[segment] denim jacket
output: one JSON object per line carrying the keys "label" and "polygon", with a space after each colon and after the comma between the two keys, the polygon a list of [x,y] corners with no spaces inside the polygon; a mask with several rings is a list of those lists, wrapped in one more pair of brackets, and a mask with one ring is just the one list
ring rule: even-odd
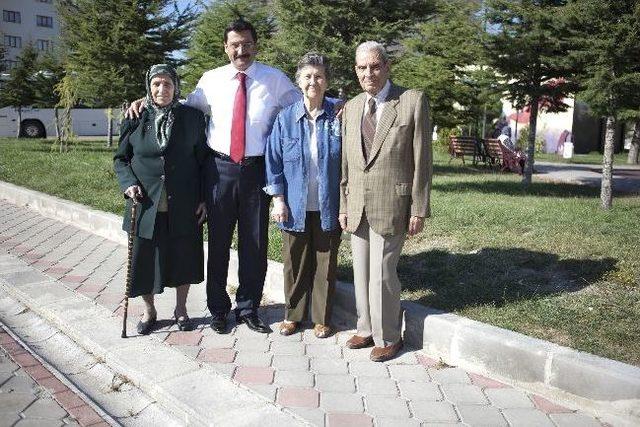
{"label": "denim jacket", "polygon": [[[279,224],[281,229],[300,232],[305,230],[305,226],[310,156],[309,141],[310,137],[304,101],[301,100],[281,110],[276,119],[266,145],[265,157],[266,163],[266,185],[263,190],[270,195],[283,195],[289,211],[288,220]],[[338,228],[339,190],[341,167],[341,132],[340,121],[335,117],[334,106],[338,100],[325,98],[322,106],[324,111],[316,120],[318,156],[318,195],[320,211],[321,227],[323,231],[331,231]]]}

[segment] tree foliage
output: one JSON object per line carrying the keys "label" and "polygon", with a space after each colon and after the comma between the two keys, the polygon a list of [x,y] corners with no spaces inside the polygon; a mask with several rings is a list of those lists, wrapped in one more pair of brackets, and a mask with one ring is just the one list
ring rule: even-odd
{"label": "tree foliage", "polygon": [[12,106],[17,109],[18,115],[16,134],[17,138],[21,136],[22,111],[23,107],[31,105],[35,99],[35,93],[33,83],[33,78],[38,68],[38,53],[30,42],[23,50],[17,59],[17,63],[15,67],[11,69],[8,80],[4,84],[0,94],[0,107]]}
{"label": "tree foliage", "polygon": [[21,107],[31,105],[34,101],[35,96],[33,82],[34,75],[38,69],[38,53],[32,44],[27,44],[18,57],[16,66],[11,69],[9,73],[9,78],[5,83],[3,89],[0,93],[0,107],[8,106]]}
{"label": "tree foliage", "polygon": [[569,8],[574,46],[572,57],[579,65],[581,86],[580,97],[587,103],[595,114],[606,119],[605,143],[603,161],[603,176],[601,190],[601,200],[603,208],[608,209],[612,206],[612,168],[614,145],[614,131],[617,120],[621,118],[637,118],[640,110],[640,3],[635,0],[579,0],[572,3]]}
{"label": "tree foliage", "polygon": [[527,151],[527,161],[524,173],[523,181],[526,186],[531,182],[533,171],[537,117],[541,101],[547,111],[563,111],[567,106],[561,101],[575,90],[573,82],[567,79],[574,74],[574,65],[569,59],[567,54],[570,44],[568,22],[565,15],[566,0],[486,0],[486,11],[488,22],[495,30],[489,34],[486,53],[489,63],[503,78],[502,86],[510,100],[519,108],[530,106],[530,136]]}
{"label": "tree foliage", "polygon": [[313,50],[328,56],[332,65],[331,85],[336,92],[341,89],[346,96],[353,96],[361,90],[355,77],[354,66],[355,49],[359,43],[369,40],[375,40],[390,48],[392,55],[398,52],[397,48],[399,41],[413,31],[416,23],[426,20],[434,10],[434,0],[399,0],[392,2],[377,0],[362,1],[358,0],[275,0],[275,14],[278,25],[278,32],[274,35],[272,47],[264,53],[266,60],[293,76],[298,61],[304,53]]}
{"label": "tree foliage", "polygon": [[171,0],[103,0],[99,2],[92,0],[59,0],[58,11],[62,29],[62,39],[67,50],[67,71],[75,74],[74,81],[79,99],[82,103],[95,107],[117,107],[126,99],[137,99],[144,91],[144,75],[149,66],[155,63],[167,62],[177,64],[178,60],[172,56],[172,52],[186,47],[194,15],[191,7],[181,10]]}
{"label": "tree foliage", "polygon": [[5,45],[0,45],[0,73],[2,73],[5,71],[6,65],[5,63],[6,49],[4,46]]}
{"label": "tree foliage", "polygon": [[272,1],[246,0],[228,0],[214,3],[199,19],[188,56],[189,60],[183,74],[188,88],[192,88],[204,71],[226,64],[228,60],[223,50],[222,39],[224,28],[241,14],[256,27],[259,37],[259,60],[281,69],[293,78],[297,62],[305,52],[314,50],[329,57],[332,70],[331,86],[336,90],[341,89],[351,96],[360,90],[354,74],[354,55],[357,44],[367,40],[375,40],[392,47],[413,28],[414,23],[426,18],[431,13],[433,0],[401,0],[390,2],[379,0],[276,0]]}
{"label": "tree foliage", "polygon": [[53,88],[61,81],[65,74],[63,62],[57,56],[52,53],[48,53],[39,59],[37,66],[37,70],[32,79],[34,94],[34,105],[40,108],[51,108],[56,106],[59,102],[59,97]]}
{"label": "tree foliage", "polygon": [[58,134],[59,152],[66,152],[73,139],[73,131],[71,113],[72,108],[77,104],[77,95],[76,90],[77,86],[73,80],[75,78],[70,74],[65,74],[62,78],[54,87],[55,96],[59,99],[56,105],[56,120],[58,120],[57,113],[57,108],[62,108],[62,114],[59,121],[60,123],[60,128]]}
{"label": "tree foliage", "polygon": [[405,86],[422,88],[429,97],[434,123],[440,127],[450,128],[463,124],[472,123],[484,116],[484,106],[488,106],[489,120],[500,113],[500,95],[496,87],[497,78],[494,71],[487,66],[483,48],[483,41],[486,31],[480,2],[457,0],[449,1],[441,0],[436,3],[436,13],[426,22],[419,25],[416,34],[401,41],[406,52],[393,70],[394,79]]}
{"label": "tree foliage", "polygon": [[582,0],[572,3],[570,9],[571,13],[572,33],[574,42],[572,57],[580,66],[579,78],[581,83],[580,98],[586,102],[594,113],[603,117],[614,116],[622,118],[635,118],[640,107],[640,2],[633,0],[607,1]]}

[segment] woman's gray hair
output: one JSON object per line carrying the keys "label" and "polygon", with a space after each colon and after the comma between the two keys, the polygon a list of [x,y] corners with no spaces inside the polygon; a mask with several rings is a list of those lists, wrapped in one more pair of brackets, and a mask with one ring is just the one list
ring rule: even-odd
{"label": "woman's gray hair", "polygon": [[374,41],[366,41],[357,46],[356,52],[356,57],[361,54],[369,53],[367,52],[372,51],[377,51],[380,56],[385,63],[389,61],[389,58],[386,50],[384,46],[378,42]]}
{"label": "woman's gray hair", "polygon": [[330,77],[330,72],[329,61],[327,57],[316,52],[308,52],[300,59],[298,63],[296,72],[295,77],[296,82],[298,82],[302,69],[307,66],[323,67],[325,72],[325,78],[328,80]]}

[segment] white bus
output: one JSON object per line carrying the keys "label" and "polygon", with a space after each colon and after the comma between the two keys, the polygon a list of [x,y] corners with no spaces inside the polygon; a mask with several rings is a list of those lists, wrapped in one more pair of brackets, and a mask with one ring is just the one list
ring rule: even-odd
{"label": "white bus", "polygon": [[[20,135],[24,137],[37,138],[56,137],[56,131],[54,109],[48,108],[22,107],[22,121],[18,125],[18,113],[16,108],[11,107],[0,108],[0,136],[16,137],[20,125]],[[73,134],[79,136],[106,136],[108,132],[107,109],[74,108],[72,112],[72,118]],[[119,131],[117,120],[120,110],[113,109],[112,134],[117,135]]]}

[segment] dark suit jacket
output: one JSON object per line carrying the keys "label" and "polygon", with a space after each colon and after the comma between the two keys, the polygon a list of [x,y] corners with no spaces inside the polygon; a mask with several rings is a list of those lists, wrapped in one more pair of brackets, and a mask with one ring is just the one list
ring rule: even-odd
{"label": "dark suit jacket", "polygon": [[428,103],[423,93],[417,90],[403,88],[392,83],[376,131],[369,158],[366,162],[362,150],[361,124],[367,93],[362,93],[345,104],[342,119],[342,169],[340,213],[347,213],[347,231],[355,232],[361,221],[363,210],[372,229],[379,235],[397,235],[406,233],[410,216],[430,217],[430,196],[432,169],[431,130],[428,112]]}
{"label": "dark suit jacket", "polygon": [[[199,203],[204,200],[203,193],[203,165],[208,152],[206,144],[205,121],[203,113],[189,106],[179,105],[175,107],[175,116],[170,139],[165,148],[161,149],[155,136],[154,114],[148,110],[144,111],[139,119],[126,120],[122,123],[118,149],[114,157],[114,168],[122,191],[133,185],[142,186],[144,197],[138,208],[136,231],[137,236],[148,239],[153,237],[156,216],[163,185],[165,185],[168,204],[169,232],[171,236],[193,235],[201,232],[201,228],[197,223],[195,212]],[[127,209],[124,216],[123,230],[130,231],[130,218],[131,200],[127,200]]]}

